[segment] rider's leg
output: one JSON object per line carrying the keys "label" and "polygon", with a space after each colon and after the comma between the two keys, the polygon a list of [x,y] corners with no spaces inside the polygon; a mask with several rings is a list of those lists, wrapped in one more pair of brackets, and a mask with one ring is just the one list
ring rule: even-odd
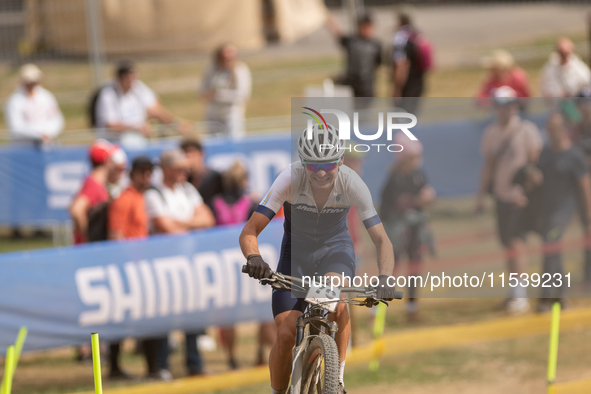
{"label": "rider's leg", "polygon": [[[347,349],[351,333],[351,328],[349,312],[346,303],[339,303],[336,308],[336,312],[329,314],[328,318],[331,321],[336,321],[338,328],[336,338],[336,342],[338,349],[340,362],[345,361]],[[333,277],[338,277],[342,281],[338,283],[343,283],[342,275],[332,272],[326,274],[326,276]],[[345,298],[346,294],[342,294],[340,298]]]}
{"label": "rider's leg", "polygon": [[347,306],[345,303],[339,303],[335,313],[331,313],[328,317],[330,321],[335,321],[338,325],[338,329],[336,337],[336,343],[338,348],[339,354],[339,361],[341,362],[345,361],[347,349],[351,332],[350,318]]}
{"label": "rider's leg", "polygon": [[296,324],[296,320],[302,313],[298,310],[291,310],[278,314],[275,318],[275,322],[277,330],[277,336],[269,357],[269,364],[271,379],[271,387],[277,391],[281,391],[288,387],[291,372],[292,354],[293,348],[295,344]]}

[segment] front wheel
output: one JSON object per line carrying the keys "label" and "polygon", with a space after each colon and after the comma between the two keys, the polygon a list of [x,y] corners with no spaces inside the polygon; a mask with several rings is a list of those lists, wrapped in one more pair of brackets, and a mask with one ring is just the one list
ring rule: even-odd
{"label": "front wheel", "polygon": [[335,341],[329,336],[321,332],[309,345],[303,360],[302,389],[301,394],[337,394],[339,387],[338,376],[339,378],[339,359],[338,350]]}

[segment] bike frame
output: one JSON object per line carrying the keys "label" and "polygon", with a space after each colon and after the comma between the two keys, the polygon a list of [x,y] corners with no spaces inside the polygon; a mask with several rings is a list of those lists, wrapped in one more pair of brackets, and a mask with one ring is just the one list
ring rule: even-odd
{"label": "bike frame", "polygon": [[[304,369],[303,360],[306,350],[309,344],[322,330],[334,340],[336,340],[336,334],[338,330],[338,326],[336,322],[332,322],[327,320],[324,315],[324,309],[318,306],[313,305],[309,305],[307,311],[298,318],[296,324],[296,342],[293,351],[293,355],[292,370],[290,386],[290,394],[299,394],[301,390],[302,378],[302,374]],[[304,331],[308,325],[308,334]]]}

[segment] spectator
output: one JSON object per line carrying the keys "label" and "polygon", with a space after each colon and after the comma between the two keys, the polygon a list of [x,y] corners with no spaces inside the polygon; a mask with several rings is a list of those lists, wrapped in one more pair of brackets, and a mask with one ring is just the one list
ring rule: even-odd
{"label": "spectator", "polygon": [[[539,227],[544,243],[544,255],[543,262],[544,272],[552,275],[552,283],[559,283],[554,281],[554,274],[563,274],[563,267],[560,242],[565,229],[569,223],[577,207],[577,201],[581,195],[585,214],[586,231],[587,238],[591,233],[591,180],[589,176],[588,166],[583,152],[571,143],[563,114],[555,113],[549,117],[547,124],[549,143],[540,154],[539,167],[543,175],[543,182],[538,196],[540,200],[539,219]],[[559,299],[563,305],[567,287],[565,279],[561,286],[557,288],[543,287],[538,311],[547,311],[551,309],[552,302],[551,298]]]}
{"label": "spectator", "polygon": [[413,26],[410,8],[404,7],[398,11],[398,23],[399,27],[392,39],[393,51],[393,68],[392,72],[393,90],[393,97],[402,99],[398,101],[398,105],[408,112],[413,113],[418,109],[419,98],[423,96],[425,88],[425,78],[427,73],[432,66],[432,55],[430,45],[423,35]]}
{"label": "spectator", "polygon": [[[133,160],[130,175],[131,185],[118,197],[112,202],[108,210],[108,218],[107,222],[108,230],[108,239],[117,240],[137,238],[144,238],[148,236],[148,218],[145,209],[143,193],[150,185],[153,165],[150,159],[146,157],[139,157]],[[110,362],[109,378],[127,379],[131,377],[119,367],[120,342],[110,344],[110,352],[109,356]]]}
{"label": "spectator", "polygon": [[[575,125],[573,135],[573,143],[585,154],[588,167],[591,166],[591,89],[586,87],[582,89],[577,100],[577,107],[580,117],[579,123]],[[591,284],[591,246],[588,242],[585,246],[584,269],[584,280],[587,284]],[[589,227],[587,220],[587,213],[585,209],[583,198],[579,198],[579,212],[582,225],[586,231]]]}
{"label": "spectator", "polygon": [[[212,202],[213,211],[216,221],[216,225],[226,225],[246,222],[255,210],[258,205],[245,193],[248,180],[246,170],[242,164],[235,162],[223,175],[224,192],[215,196]],[[235,356],[235,343],[236,331],[234,326],[230,326],[220,328],[220,332],[223,343],[228,354],[228,362],[231,369],[237,369],[238,365]]]}
{"label": "spectator", "polygon": [[5,113],[7,125],[11,136],[11,140],[15,142],[30,143],[37,145],[51,143],[64,128],[64,119],[54,95],[40,85],[42,74],[41,70],[34,64],[24,64],[20,70],[20,85],[9,98],[6,104]]}
{"label": "spectator", "polygon": [[583,87],[591,84],[591,72],[588,67],[574,52],[574,45],[572,41],[565,36],[557,40],[555,51],[551,54],[549,59],[543,67],[541,75],[541,92],[544,97],[572,97],[577,95]]}
{"label": "spectator", "polygon": [[149,222],[145,206],[143,193],[150,187],[153,165],[150,159],[144,156],[140,156],[133,160],[131,170],[129,175],[131,183],[129,187],[121,193],[119,197],[114,200],[109,208],[108,223],[108,233],[109,239],[119,240],[123,239],[140,238],[144,238],[148,236]]}
{"label": "spectator", "polygon": [[[145,192],[146,209],[151,225],[152,233],[179,233],[191,230],[209,227],[215,225],[215,220],[210,210],[204,203],[199,193],[186,179],[189,165],[185,155],[181,150],[169,150],[163,152],[160,159],[160,165],[163,177],[161,186],[157,188],[151,188]],[[143,342],[148,362],[149,376],[155,378],[163,380],[171,380],[172,376],[168,368],[168,342],[167,337],[150,339]],[[197,333],[186,333],[186,362],[189,375],[199,375],[204,373],[202,360],[197,347]]]}
{"label": "spectator", "polygon": [[[398,132],[395,136],[395,143],[404,146],[403,150],[395,156],[396,161],[389,175],[387,183],[382,192],[380,217],[382,218],[386,231],[393,245],[396,261],[400,261],[404,255],[408,255],[409,265],[409,275],[420,275],[420,266],[423,246],[429,245],[433,251],[433,245],[431,233],[428,227],[428,218],[424,212],[425,208],[435,200],[435,191],[428,183],[424,172],[421,168],[423,147],[419,141],[412,141],[402,132]],[[408,300],[406,311],[409,321],[414,322],[419,321],[416,282],[408,280]]]}
{"label": "spectator", "polygon": [[[528,260],[523,253],[523,244],[526,230],[523,217],[528,200],[520,186],[513,184],[513,179],[519,169],[530,163],[536,162],[542,147],[542,139],[539,130],[532,122],[520,118],[516,94],[511,88],[501,87],[495,91],[495,96],[493,101],[495,105],[496,117],[495,121],[484,130],[481,147],[484,159],[476,205],[476,212],[482,212],[485,194],[490,191],[496,203],[496,214],[498,234],[505,251],[509,273],[524,274]],[[511,287],[509,297],[506,303],[506,308],[509,313],[514,314],[524,313],[530,308],[525,286],[520,282],[517,287]]]}
{"label": "spectator", "polygon": [[[89,147],[89,157],[92,167],[91,173],[85,180],[82,187],[71,204],[69,210],[74,226],[74,244],[81,244],[91,241],[103,240],[107,239],[106,217],[107,213],[106,207],[111,197],[106,186],[110,183],[117,183],[124,171],[126,160],[126,156],[121,149],[105,140],[97,140]],[[91,360],[91,352],[89,344],[84,344],[77,348],[77,357],[79,361]],[[112,377],[125,377],[116,361],[111,367]],[[119,351],[119,344],[114,342],[111,346],[111,354],[117,355]]]}
{"label": "spectator", "polygon": [[214,53],[213,63],[205,73],[199,93],[206,102],[206,119],[210,124],[210,132],[221,132],[234,138],[245,136],[245,113],[246,103],[250,97],[252,84],[250,70],[246,64],[237,60],[237,48],[229,43],[219,47]]}
{"label": "spectator", "polygon": [[333,35],[338,39],[339,43],[346,52],[346,70],[343,78],[340,83],[351,86],[355,97],[375,97],[374,83],[377,69],[382,62],[382,46],[380,42],[374,38],[374,27],[372,19],[368,14],[360,17],[357,22],[357,33],[354,35],[346,35],[332,14],[328,14],[327,21],[327,26]]}
{"label": "spectator", "polygon": [[488,98],[493,97],[495,90],[503,86],[507,86],[513,89],[518,97],[530,97],[529,85],[527,73],[520,67],[515,64],[513,57],[508,51],[500,49],[493,52],[491,56],[484,59],[484,65],[488,68],[489,73],[481,89],[478,94],[480,105],[489,105]]}
{"label": "spectator", "polygon": [[199,192],[205,203],[211,208],[212,206],[212,200],[214,196],[223,193],[222,175],[219,172],[206,166],[204,155],[205,155],[203,146],[200,141],[193,139],[186,139],[181,143],[180,148],[185,154],[189,163],[189,171],[188,182],[192,184]]}
{"label": "spectator", "polygon": [[591,165],[591,88],[585,87],[580,91],[577,99],[576,100],[576,107],[578,111],[578,121],[573,128],[572,138],[574,143],[586,154],[588,163]]}
{"label": "spectator", "polygon": [[160,103],[155,93],[138,79],[136,68],[132,63],[125,61],[120,63],[117,67],[115,80],[101,89],[96,98],[96,103],[92,103],[96,126],[100,129],[100,133],[107,139],[120,142],[125,146],[144,146],[150,133],[149,119],[155,119],[165,124],[180,123],[180,130],[184,132],[190,127],[188,123],[177,118]]}

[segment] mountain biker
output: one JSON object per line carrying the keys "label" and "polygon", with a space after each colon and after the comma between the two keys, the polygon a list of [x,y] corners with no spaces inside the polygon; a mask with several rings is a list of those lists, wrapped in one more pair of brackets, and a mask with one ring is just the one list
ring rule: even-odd
{"label": "mountain biker", "polygon": [[[277,271],[287,275],[313,275],[336,276],[346,275],[353,278],[355,271],[355,255],[352,241],[348,231],[346,217],[350,207],[355,207],[377,249],[379,273],[379,282],[377,288],[377,298],[394,299],[395,287],[389,287],[387,281],[394,269],[394,258],[393,247],[375,210],[369,190],[359,175],[343,164],[345,141],[339,140],[337,129],[331,125],[313,127],[311,140],[306,138],[307,131],[303,132],[298,141],[299,161],[293,163],[279,175],[244,228],[240,236],[240,246],[250,268],[249,275],[257,279],[270,277],[271,268],[261,257],[258,248],[257,237],[283,205],[285,213],[284,234]],[[296,320],[304,312],[306,305],[303,299],[293,297],[289,290],[274,290],[272,298],[273,312],[277,329],[277,337],[269,356],[272,394],[285,394],[288,389],[293,348],[295,344]],[[340,372],[340,392],[345,392],[343,379],[346,351],[350,334],[349,314],[345,304],[339,303],[336,312],[329,315],[329,319],[337,322],[339,329],[335,340],[339,350]]]}

